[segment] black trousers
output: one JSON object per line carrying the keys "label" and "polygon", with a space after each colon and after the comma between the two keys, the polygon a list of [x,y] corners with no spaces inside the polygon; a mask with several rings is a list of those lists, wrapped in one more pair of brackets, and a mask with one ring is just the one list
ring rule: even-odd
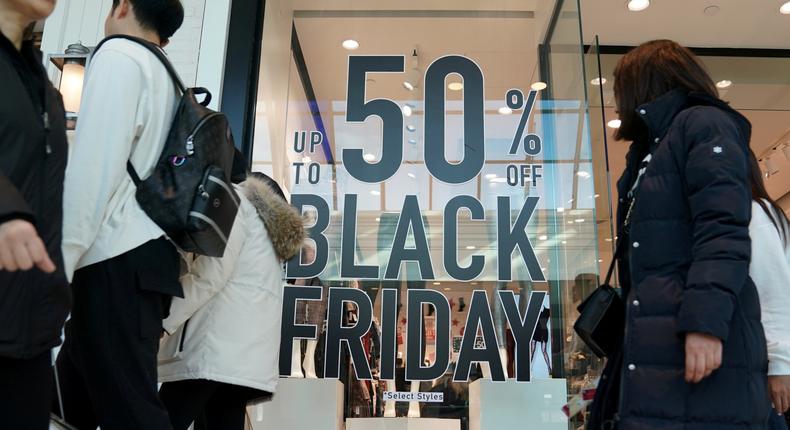
{"label": "black trousers", "polygon": [[51,399],[53,392],[53,378],[51,360],[51,352],[48,351],[34,358],[25,360],[5,358],[0,358],[0,428],[7,430],[48,430],[49,422]]}
{"label": "black trousers", "polygon": [[[185,430],[194,422],[194,430],[245,430],[246,410],[247,403],[253,399],[261,399],[261,392],[253,389],[214,381],[198,379],[163,383],[160,390],[161,398],[169,413],[172,425],[174,430]],[[270,397],[264,394],[263,398]]]}
{"label": "black trousers", "polygon": [[178,256],[173,245],[162,238],[147,243],[120,256],[77,270],[72,285],[74,304],[71,318],[66,325],[66,340],[56,362],[63,396],[65,421],[81,430],[94,430],[98,425],[103,430],[171,430],[169,417],[157,393],[157,357],[163,317],[168,313],[171,295],[180,295]]}

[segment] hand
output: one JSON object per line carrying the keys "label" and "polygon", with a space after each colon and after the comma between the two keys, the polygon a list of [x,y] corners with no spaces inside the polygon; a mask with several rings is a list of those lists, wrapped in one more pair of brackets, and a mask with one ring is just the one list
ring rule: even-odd
{"label": "hand", "polygon": [[769,389],[773,405],[777,412],[783,414],[790,409],[790,375],[777,375],[775,376],[769,376],[768,381]]}
{"label": "hand", "polygon": [[25,271],[32,269],[34,265],[44,272],[51,273],[55,271],[56,267],[49,257],[45,246],[33,225],[27,221],[15,219],[0,224],[0,270],[11,272],[19,270]]}
{"label": "hand", "polygon": [[721,366],[722,360],[722,341],[718,338],[711,335],[700,333],[687,333],[685,343],[685,353],[686,357],[685,378],[686,382],[693,383],[698,383],[710,375]]}

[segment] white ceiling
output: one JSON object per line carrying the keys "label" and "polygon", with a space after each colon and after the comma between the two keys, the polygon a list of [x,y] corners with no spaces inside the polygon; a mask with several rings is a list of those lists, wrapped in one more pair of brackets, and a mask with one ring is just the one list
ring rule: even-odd
{"label": "white ceiling", "polygon": [[[625,0],[580,0],[585,43],[590,43],[597,34],[604,45],[636,45],[649,40],[665,38],[675,40],[684,45],[700,47],[748,48],[777,48],[790,49],[790,15],[780,15],[779,8],[785,0],[652,0],[649,8],[641,12],[628,12]],[[704,12],[705,7],[719,6],[718,14],[708,15]]]}

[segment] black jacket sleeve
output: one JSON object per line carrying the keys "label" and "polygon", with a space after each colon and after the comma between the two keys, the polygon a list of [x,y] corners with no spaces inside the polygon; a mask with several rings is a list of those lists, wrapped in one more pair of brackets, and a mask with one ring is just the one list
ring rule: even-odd
{"label": "black jacket sleeve", "polygon": [[33,212],[16,187],[7,177],[0,173],[0,223],[19,218],[34,222],[34,216]]}
{"label": "black jacket sleeve", "polygon": [[690,108],[685,124],[685,186],[693,227],[692,250],[692,262],[688,272],[684,293],[678,317],[678,331],[683,332],[698,332],[712,335],[724,340],[728,338],[730,324],[741,289],[747,284],[751,246],[748,229],[751,213],[751,191],[749,181],[748,142],[738,129],[734,119],[728,114],[719,109],[711,107]]}

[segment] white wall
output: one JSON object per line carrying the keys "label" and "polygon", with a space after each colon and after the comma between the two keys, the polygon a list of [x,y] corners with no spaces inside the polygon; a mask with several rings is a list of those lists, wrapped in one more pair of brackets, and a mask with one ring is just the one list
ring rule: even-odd
{"label": "white wall", "polygon": [[[215,97],[211,107],[218,108],[221,93],[231,0],[181,0],[185,10],[185,20],[180,30],[175,34],[166,50],[187,86],[202,86],[208,88]],[[43,55],[62,53],[69,44],[79,42],[86,46],[94,46],[104,37],[104,21],[112,4],[111,0],[59,0],[54,12],[46,22],[42,42]],[[60,74],[53,65],[47,64],[47,69],[53,82],[58,83]]]}
{"label": "white wall", "polygon": [[292,0],[266,0],[261,53],[261,62],[255,122],[253,162],[272,162],[272,177],[280,184],[290,184],[287,153],[286,122],[287,115],[291,56],[291,37],[293,17]]}

